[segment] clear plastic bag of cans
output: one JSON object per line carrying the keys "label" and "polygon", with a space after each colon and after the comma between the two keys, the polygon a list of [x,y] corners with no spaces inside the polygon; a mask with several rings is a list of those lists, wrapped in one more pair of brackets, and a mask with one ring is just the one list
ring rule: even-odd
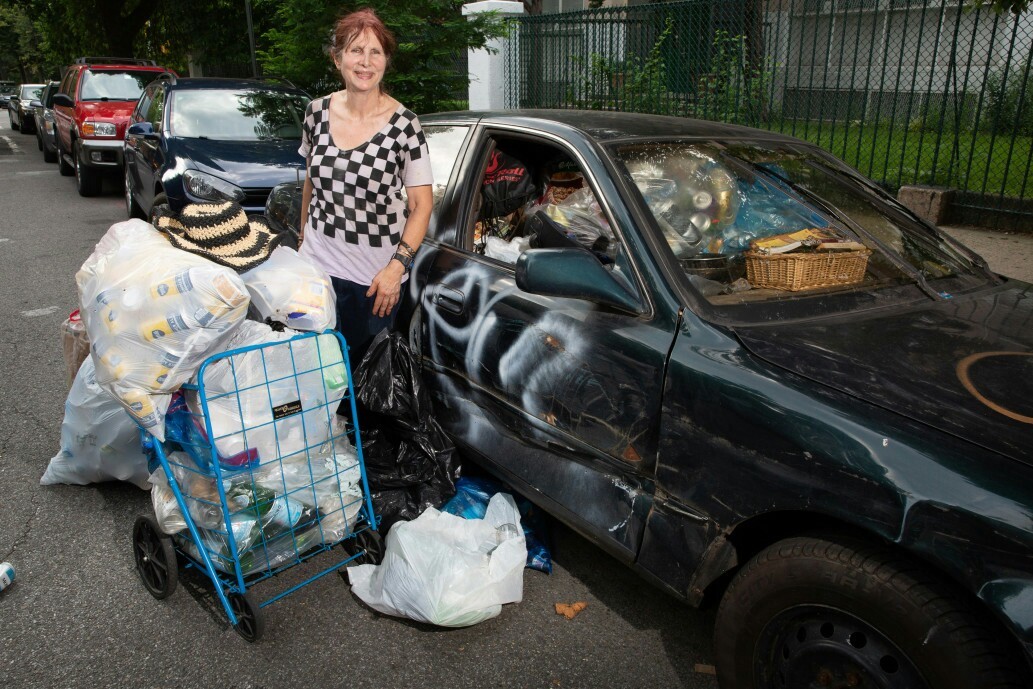
{"label": "clear plastic bag of cans", "polygon": [[98,384],[112,394],[143,428],[164,441],[164,415],[169,403],[169,395],[190,378],[208,355],[217,350],[244,318],[249,304],[249,295],[239,275],[232,270],[172,246],[153,226],[139,219],[113,224],[75,276],[80,298],[80,311],[91,345]]}
{"label": "clear plastic bag of cans", "polygon": [[245,285],[251,297],[251,308],[261,322],[269,320],[280,323],[294,330],[318,332],[334,328],[337,320],[335,294],[329,277],[326,272],[304,259],[292,248],[281,246],[275,249],[266,261],[241,275]]}

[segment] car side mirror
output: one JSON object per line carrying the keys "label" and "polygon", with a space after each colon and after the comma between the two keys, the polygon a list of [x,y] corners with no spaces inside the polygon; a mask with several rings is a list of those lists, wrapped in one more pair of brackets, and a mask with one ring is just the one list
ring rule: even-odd
{"label": "car side mirror", "polygon": [[153,129],[153,125],[149,122],[139,122],[130,125],[126,132],[127,135],[138,136],[147,139],[152,139],[157,137]]}
{"label": "car side mirror", "polygon": [[62,93],[54,94],[53,101],[54,106],[60,106],[74,108],[74,103],[70,96]]}
{"label": "car side mirror", "polygon": [[39,100],[34,100],[30,101],[30,107],[35,108],[39,108],[43,107],[41,101]]}
{"label": "car side mirror", "polygon": [[516,264],[516,283],[519,288],[533,294],[581,299],[614,307],[636,313],[641,311],[641,301],[608,272],[593,253],[583,248],[544,248],[526,250],[519,257]]}

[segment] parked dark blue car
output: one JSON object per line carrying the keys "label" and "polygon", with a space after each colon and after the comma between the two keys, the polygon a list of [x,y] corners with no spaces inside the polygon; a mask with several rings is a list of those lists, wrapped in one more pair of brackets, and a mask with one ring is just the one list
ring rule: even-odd
{"label": "parked dark blue car", "polygon": [[306,93],[285,83],[243,79],[203,78],[179,78],[166,74],[146,87],[132,115],[124,144],[124,183],[126,208],[130,217],[152,217],[164,203],[177,212],[187,203],[229,200],[238,202],[250,213],[262,213],[271,189],[278,184],[299,178],[305,161],[297,152],[301,137],[301,124],[309,97]]}

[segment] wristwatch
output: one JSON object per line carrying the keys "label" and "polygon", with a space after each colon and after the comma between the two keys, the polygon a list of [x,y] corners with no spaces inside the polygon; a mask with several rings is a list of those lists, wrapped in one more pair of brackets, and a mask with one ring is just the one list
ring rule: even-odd
{"label": "wristwatch", "polygon": [[414,258],[413,256],[408,256],[400,252],[395,252],[392,257],[392,259],[397,260],[403,265],[405,273],[409,273],[413,262]]}

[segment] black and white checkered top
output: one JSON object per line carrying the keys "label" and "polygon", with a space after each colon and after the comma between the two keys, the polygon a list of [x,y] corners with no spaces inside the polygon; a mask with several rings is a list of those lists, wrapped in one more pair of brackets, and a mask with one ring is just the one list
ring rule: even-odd
{"label": "black and white checkered top", "polygon": [[369,140],[352,149],[344,150],[335,146],[330,131],[330,96],[310,101],[305,116],[300,154],[307,159],[307,173],[313,187],[300,254],[334,276],[368,286],[377,273],[389,263],[402,234],[408,213],[402,187],[430,185],[433,180],[426,140],[417,116],[400,104],[386,125]]}

